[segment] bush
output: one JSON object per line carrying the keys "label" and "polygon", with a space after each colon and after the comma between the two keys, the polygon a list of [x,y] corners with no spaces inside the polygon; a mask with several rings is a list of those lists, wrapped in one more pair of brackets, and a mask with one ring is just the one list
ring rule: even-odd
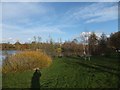
{"label": "bush", "polygon": [[3,68],[2,69],[3,73],[10,72],[15,72],[19,71],[32,70],[36,68],[40,68],[41,69],[45,67],[48,67],[51,63],[52,61],[50,57],[46,54],[40,51],[23,51],[25,52],[18,53],[9,57],[6,61],[5,59],[3,63]]}

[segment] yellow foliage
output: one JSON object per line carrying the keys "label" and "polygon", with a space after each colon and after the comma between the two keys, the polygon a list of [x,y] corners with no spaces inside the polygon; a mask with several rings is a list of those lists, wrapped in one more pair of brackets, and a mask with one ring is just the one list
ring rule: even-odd
{"label": "yellow foliage", "polygon": [[57,48],[57,52],[60,53],[61,53],[62,49],[61,48]]}
{"label": "yellow foliage", "polygon": [[32,70],[35,68],[40,68],[41,69],[45,67],[48,67],[51,63],[52,62],[51,57],[50,57],[46,54],[40,51],[23,51],[25,52],[18,53],[14,55],[13,55],[3,62],[3,66],[2,71],[5,72],[15,72],[19,71]]}

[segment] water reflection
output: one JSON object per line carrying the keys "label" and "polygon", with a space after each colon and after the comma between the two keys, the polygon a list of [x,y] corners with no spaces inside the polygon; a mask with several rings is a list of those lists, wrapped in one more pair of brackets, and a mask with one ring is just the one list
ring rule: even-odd
{"label": "water reflection", "polygon": [[0,49],[0,67],[2,64],[2,60],[4,60],[8,55],[12,55],[17,53],[21,51],[13,50],[5,50],[1,51]]}

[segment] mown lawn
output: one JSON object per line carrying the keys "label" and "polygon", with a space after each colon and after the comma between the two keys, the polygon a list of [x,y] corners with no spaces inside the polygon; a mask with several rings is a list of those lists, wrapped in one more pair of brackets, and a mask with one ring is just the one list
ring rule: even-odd
{"label": "mown lawn", "polygon": [[[50,67],[46,68],[41,71],[42,75],[40,79],[41,87],[42,88],[117,88],[119,83],[119,78],[118,76],[120,72],[119,72],[120,70],[118,69],[119,63],[117,59],[114,59],[102,57],[92,57],[90,61],[84,59],[79,57],[65,57],[61,58],[54,58],[52,63]],[[3,80],[2,82],[3,88],[30,88],[31,83],[31,79],[33,75],[34,71],[28,71],[24,72],[20,72],[3,74],[2,79]]]}

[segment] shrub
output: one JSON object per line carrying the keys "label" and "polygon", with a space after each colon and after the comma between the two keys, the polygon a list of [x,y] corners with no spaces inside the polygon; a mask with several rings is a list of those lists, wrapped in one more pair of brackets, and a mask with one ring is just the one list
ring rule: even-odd
{"label": "shrub", "polygon": [[2,69],[3,73],[10,72],[15,72],[19,71],[32,70],[35,68],[40,68],[41,69],[45,67],[48,67],[51,63],[52,61],[50,57],[46,54],[40,51],[23,51],[25,52],[18,53],[9,57],[6,61],[5,59],[3,63],[3,68]]}

